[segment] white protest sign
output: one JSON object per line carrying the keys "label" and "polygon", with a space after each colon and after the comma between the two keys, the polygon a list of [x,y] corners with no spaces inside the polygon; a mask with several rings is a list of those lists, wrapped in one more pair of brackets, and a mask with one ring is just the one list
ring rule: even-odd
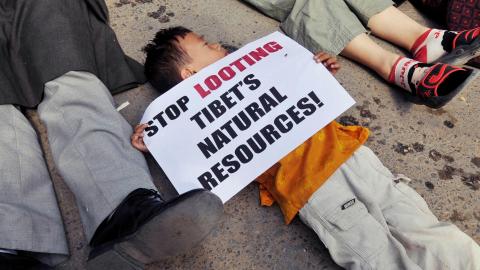
{"label": "white protest sign", "polygon": [[310,52],[291,39],[279,32],[275,32],[247,45],[197,73],[153,101],[146,110],[141,122],[149,125],[145,132],[144,142],[169,179],[180,194],[196,188],[205,188],[210,190],[226,202],[258,176],[354,104],[354,101],[322,64],[316,64]]}

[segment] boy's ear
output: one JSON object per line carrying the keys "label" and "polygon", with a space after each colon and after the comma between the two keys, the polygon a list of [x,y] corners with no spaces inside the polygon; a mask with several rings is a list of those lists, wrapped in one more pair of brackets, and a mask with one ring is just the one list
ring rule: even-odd
{"label": "boy's ear", "polygon": [[185,67],[180,70],[180,74],[183,81],[184,80],[188,78],[194,74],[196,73],[190,69],[191,68]]}

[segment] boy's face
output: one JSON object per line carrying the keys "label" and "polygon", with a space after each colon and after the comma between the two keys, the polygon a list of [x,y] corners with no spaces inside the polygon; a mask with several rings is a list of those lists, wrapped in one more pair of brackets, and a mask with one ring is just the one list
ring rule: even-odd
{"label": "boy's face", "polygon": [[224,57],[228,54],[227,50],[222,47],[219,43],[208,43],[203,37],[193,32],[191,32],[184,36],[186,37],[178,37],[179,43],[182,48],[188,55],[191,59],[190,63],[186,66],[181,69],[181,75],[183,79],[185,79],[209,65],[215,62]]}

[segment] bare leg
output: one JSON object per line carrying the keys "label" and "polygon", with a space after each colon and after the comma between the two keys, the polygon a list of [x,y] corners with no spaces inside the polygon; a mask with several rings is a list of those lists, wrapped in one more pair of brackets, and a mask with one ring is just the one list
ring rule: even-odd
{"label": "bare leg", "polygon": [[370,18],[368,22],[368,26],[372,31],[373,34],[381,38],[404,48],[410,50],[415,42],[428,28],[418,23],[406,15],[396,8],[392,6],[377,14]]}
{"label": "bare leg", "polygon": [[341,53],[341,55],[346,57],[357,62],[366,66],[373,70],[386,80],[388,80],[390,72],[396,60],[398,59],[399,55],[386,50],[381,47],[374,42],[364,33],[362,33],[353,39],[344,49]]}

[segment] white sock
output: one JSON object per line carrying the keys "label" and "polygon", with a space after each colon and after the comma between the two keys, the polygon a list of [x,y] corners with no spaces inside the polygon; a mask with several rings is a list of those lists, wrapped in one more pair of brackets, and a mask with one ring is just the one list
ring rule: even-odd
{"label": "white sock", "polygon": [[447,52],[442,45],[444,35],[447,31],[445,30],[433,29],[428,30],[418,38],[412,47],[411,52],[413,55],[415,60],[425,63],[430,63],[434,62],[438,59],[448,53]]}
{"label": "white sock", "polygon": [[412,94],[416,94],[417,87],[419,83],[423,78],[429,69],[431,67],[421,67],[417,66],[420,62],[413,59],[408,58],[404,57],[400,57],[393,66],[389,78],[390,82],[395,84],[412,93]]}

